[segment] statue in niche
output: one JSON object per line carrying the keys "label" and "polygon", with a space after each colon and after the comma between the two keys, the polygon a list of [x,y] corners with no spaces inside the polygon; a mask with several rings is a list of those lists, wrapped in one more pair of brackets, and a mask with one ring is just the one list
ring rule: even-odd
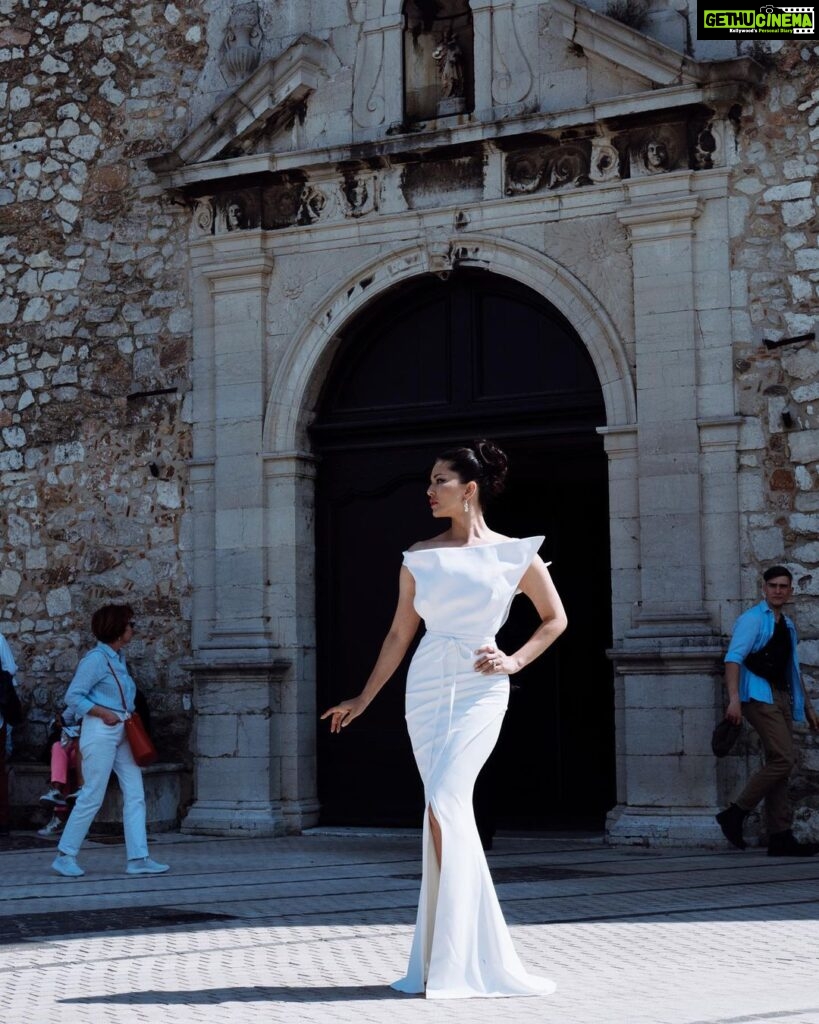
{"label": "statue in niche", "polygon": [[257,2],[241,3],[235,7],[229,19],[221,51],[220,65],[230,78],[245,80],[260,64],[263,36],[259,16]]}
{"label": "statue in niche", "polygon": [[464,76],[464,59],[463,52],[453,32],[450,28],[442,38],[432,55],[438,65],[442,88],[442,97],[446,99],[463,97],[465,89]]}
{"label": "statue in niche", "polygon": [[441,99],[438,104],[437,113],[439,117],[463,112],[466,106],[465,87],[464,56],[463,51],[451,27],[442,37],[432,56],[438,67],[441,84]]}
{"label": "statue in niche", "polygon": [[326,197],[320,190],[309,184],[304,184],[299,197],[299,203],[296,220],[299,225],[309,225],[318,221],[326,202]]}

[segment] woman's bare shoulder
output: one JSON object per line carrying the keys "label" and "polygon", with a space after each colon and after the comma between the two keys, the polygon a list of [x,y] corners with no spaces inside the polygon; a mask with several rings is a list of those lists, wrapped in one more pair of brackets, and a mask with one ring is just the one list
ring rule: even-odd
{"label": "woman's bare shoulder", "polygon": [[429,549],[446,545],[449,540],[449,533],[445,532],[437,536],[416,542],[407,549],[408,552],[414,552]]}

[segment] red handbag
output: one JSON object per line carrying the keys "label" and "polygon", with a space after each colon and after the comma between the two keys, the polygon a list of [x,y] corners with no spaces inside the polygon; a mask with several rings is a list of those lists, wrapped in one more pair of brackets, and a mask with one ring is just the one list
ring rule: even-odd
{"label": "red handbag", "polygon": [[140,767],[145,767],[154,763],[158,758],[158,753],[137,711],[128,712],[123,690],[115,671],[110,661],[106,659],[120,691],[121,698],[126,715],[124,722],[125,733],[129,743],[135,763]]}

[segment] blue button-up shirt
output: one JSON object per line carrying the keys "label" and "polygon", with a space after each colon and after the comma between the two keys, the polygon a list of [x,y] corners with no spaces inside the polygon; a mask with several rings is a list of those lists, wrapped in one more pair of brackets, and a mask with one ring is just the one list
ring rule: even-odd
{"label": "blue button-up shirt", "polygon": [[[752,700],[772,704],[774,700],[771,686],[768,681],[750,671],[743,663],[748,654],[756,652],[766,645],[772,637],[775,625],[775,615],[765,600],[741,615],[735,624],[725,662],[740,664],[740,701],[745,702]],[[789,677],[792,699],[792,714],[795,721],[805,722],[804,698],[797,649],[797,636],[795,627],[790,619],[783,615],[791,640],[792,656],[789,668]]]}
{"label": "blue button-up shirt", "polygon": [[119,688],[113,673],[119,681],[128,711],[133,711],[136,691],[136,685],[128,673],[124,656],[100,641],[96,647],[87,653],[79,663],[65,696],[65,703],[77,718],[82,718],[96,705],[118,712],[124,718],[125,714]]}

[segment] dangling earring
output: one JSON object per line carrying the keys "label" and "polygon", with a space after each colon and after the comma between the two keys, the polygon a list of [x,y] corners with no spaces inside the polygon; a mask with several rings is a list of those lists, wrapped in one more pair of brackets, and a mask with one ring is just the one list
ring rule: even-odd
{"label": "dangling earring", "polygon": [[463,504],[463,510],[465,513],[469,513],[470,509],[470,505],[468,500],[464,497]]}

